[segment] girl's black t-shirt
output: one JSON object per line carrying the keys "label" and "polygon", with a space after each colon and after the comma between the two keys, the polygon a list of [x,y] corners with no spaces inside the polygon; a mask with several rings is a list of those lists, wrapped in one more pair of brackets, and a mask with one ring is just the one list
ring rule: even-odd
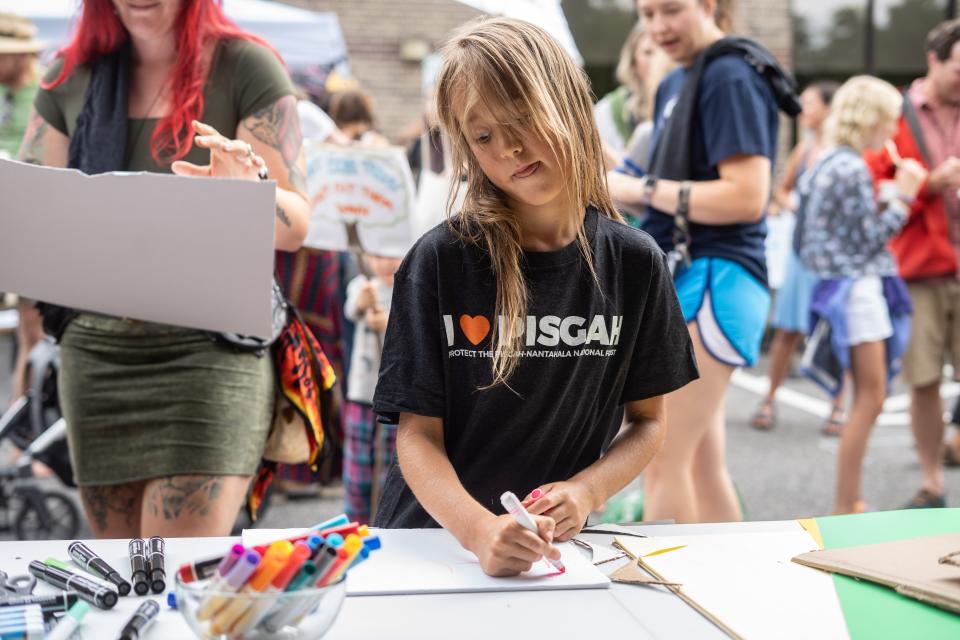
{"label": "girl's black t-shirt", "polygon": [[[598,460],[617,432],[622,420],[624,403],[661,395],[681,387],[698,376],[693,350],[663,254],[649,235],[589,209],[584,220],[597,278],[593,278],[576,241],[554,252],[524,252],[523,267],[529,294],[528,314],[522,323],[524,351],[507,386],[484,389],[492,380],[491,345],[496,288],[489,258],[482,248],[461,239],[445,222],[424,235],[412,249],[397,272],[374,406],[380,418],[394,423],[402,412],[443,418],[445,450],[465,489],[492,513],[503,513],[498,497],[508,489],[521,497],[544,483],[566,480]],[[377,526],[393,528],[438,527],[412,494],[395,459],[390,469],[378,510]]]}

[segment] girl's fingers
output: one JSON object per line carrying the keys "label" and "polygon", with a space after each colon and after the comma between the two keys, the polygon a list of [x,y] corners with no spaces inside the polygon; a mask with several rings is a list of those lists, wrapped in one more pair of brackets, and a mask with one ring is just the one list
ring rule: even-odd
{"label": "girl's fingers", "polygon": [[507,551],[509,558],[531,563],[539,560],[543,555],[521,544],[513,544]]}
{"label": "girl's fingers", "polygon": [[542,497],[550,491],[550,485],[545,486],[537,488],[532,491],[524,498],[523,503],[529,503],[531,504]]}
{"label": "girl's fingers", "polygon": [[575,534],[578,528],[570,522],[573,522],[568,520],[564,522],[562,531],[557,535],[557,540],[561,542],[565,542],[572,538]]}
{"label": "girl's fingers", "polygon": [[530,513],[538,515],[543,514],[562,503],[563,497],[561,492],[552,492],[544,495],[526,508]]}
{"label": "girl's fingers", "polygon": [[511,574],[516,575],[527,572],[532,569],[533,564],[536,560],[528,562],[523,560],[511,558],[503,562],[504,569]]}

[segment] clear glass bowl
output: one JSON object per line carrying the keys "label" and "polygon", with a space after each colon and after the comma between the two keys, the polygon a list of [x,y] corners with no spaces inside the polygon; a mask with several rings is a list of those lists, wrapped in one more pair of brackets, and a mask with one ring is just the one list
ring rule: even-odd
{"label": "clear glass bowl", "polygon": [[346,575],[335,583],[321,588],[306,588],[295,591],[269,594],[242,594],[207,590],[208,580],[184,584],[177,575],[175,585],[178,608],[197,637],[203,640],[316,640],[323,637],[335,622],[346,594]]}

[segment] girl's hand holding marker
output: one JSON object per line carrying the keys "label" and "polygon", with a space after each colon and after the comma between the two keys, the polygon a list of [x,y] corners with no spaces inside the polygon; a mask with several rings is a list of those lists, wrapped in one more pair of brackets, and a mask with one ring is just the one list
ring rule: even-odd
{"label": "girl's hand holding marker", "polygon": [[535,562],[545,559],[561,572],[565,570],[561,561],[559,550],[552,545],[555,524],[552,518],[541,516],[532,516],[526,511],[513,493],[507,492],[501,496],[501,502],[509,514],[492,518],[487,525],[481,527],[481,544],[475,546],[474,550],[484,571],[489,575],[499,577],[517,575],[530,570]]}
{"label": "girl's hand holding marker", "polygon": [[500,497],[506,511],[511,512],[507,496],[512,496],[523,515],[519,517],[510,513],[498,516],[492,515],[476,527],[474,542],[466,546],[476,555],[484,572],[492,577],[505,577],[518,575],[530,570],[536,562],[544,558],[559,562],[560,554],[558,549],[552,545],[555,524],[552,518],[541,516],[532,516],[525,511],[517,498],[508,491]]}

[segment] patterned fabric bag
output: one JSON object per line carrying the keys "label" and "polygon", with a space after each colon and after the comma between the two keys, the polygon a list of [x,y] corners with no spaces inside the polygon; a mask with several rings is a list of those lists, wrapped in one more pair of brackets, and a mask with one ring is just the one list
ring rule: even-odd
{"label": "patterned fabric bag", "polygon": [[331,424],[331,417],[336,414],[336,395],[332,392],[336,381],[335,372],[315,337],[303,321],[298,311],[291,304],[287,324],[271,348],[277,377],[277,391],[273,421],[260,466],[257,472],[247,506],[251,520],[255,521],[257,512],[279,464],[295,464],[306,463],[315,469],[330,449],[329,435],[336,433]]}

